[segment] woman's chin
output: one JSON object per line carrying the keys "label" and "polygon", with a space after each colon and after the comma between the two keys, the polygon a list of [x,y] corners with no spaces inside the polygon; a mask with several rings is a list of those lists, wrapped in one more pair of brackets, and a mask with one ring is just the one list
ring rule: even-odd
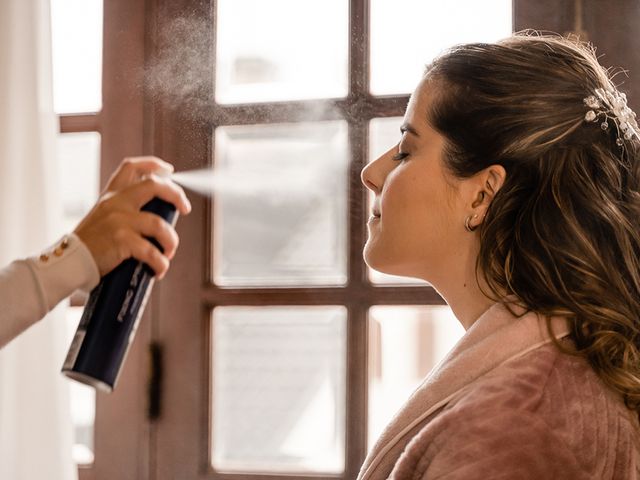
{"label": "woman's chin", "polygon": [[407,274],[405,273],[399,272],[397,267],[394,268],[393,264],[386,259],[381,258],[374,253],[373,249],[368,248],[368,243],[363,250],[363,258],[366,265],[370,268],[380,273],[387,274],[387,275],[404,276]]}
{"label": "woman's chin", "polygon": [[377,259],[375,253],[371,247],[369,240],[365,246],[363,250],[363,259],[366,265],[370,268],[379,271],[379,259]]}
{"label": "woman's chin", "polygon": [[423,275],[423,272],[411,267],[413,266],[396,262],[392,262],[387,258],[381,258],[375,254],[375,250],[369,249],[365,246],[363,253],[363,258],[366,265],[373,270],[383,274],[399,277],[405,277],[423,281],[430,283]]}

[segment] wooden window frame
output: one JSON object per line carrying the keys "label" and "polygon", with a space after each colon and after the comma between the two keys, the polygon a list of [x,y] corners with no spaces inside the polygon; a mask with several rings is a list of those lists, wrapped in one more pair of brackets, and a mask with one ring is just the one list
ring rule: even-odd
{"label": "wooden window frame", "polygon": [[[100,122],[100,113],[83,113],[81,114],[62,114],[58,115],[59,121],[59,134],[76,133],[81,133],[92,132],[101,133]],[[80,464],[77,466],[78,474],[78,480],[91,480],[94,478],[93,473],[93,464]],[[75,292],[70,298],[70,307],[80,307],[84,305],[87,297],[83,292]]]}
{"label": "wooden window frame", "polygon": [[[101,134],[100,113],[96,112],[94,113],[67,113],[58,115],[59,123],[59,134],[93,132]],[[94,468],[93,464],[80,464],[77,466],[78,476],[78,480],[92,480],[95,478],[94,473]],[[70,298],[70,306],[75,307],[80,307],[84,305],[87,297],[87,295],[81,292],[75,292]],[[95,430],[94,432],[94,440],[95,438]]]}
{"label": "wooden window frame", "polygon": [[[199,389],[190,402],[174,395],[175,390],[165,392],[164,401],[182,412],[174,417],[166,413],[156,423],[155,433],[158,451],[154,453],[156,475],[181,465],[168,476],[180,473],[194,479],[234,479],[274,480],[286,477],[277,473],[267,474],[214,472],[210,457],[210,313],[213,308],[220,306],[345,306],[347,310],[347,383],[345,445],[345,472],[340,475],[285,475],[290,480],[317,478],[351,479],[356,477],[367,451],[367,367],[368,309],[374,305],[442,305],[443,301],[433,288],[422,286],[394,287],[370,284],[366,265],[362,260],[362,250],[366,237],[366,192],[360,181],[360,172],[368,160],[369,120],[380,117],[403,116],[409,95],[375,97],[369,93],[369,10],[367,1],[355,0],[349,3],[349,89],[346,98],[225,105],[211,102],[188,127],[192,133],[187,144],[176,132],[185,132],[184,122],[195,113],[163,110],[156,112],[155,140],[161,142],[159,150],[164,157],[177,159],[192,168],[210,166],[208,159],[213,157],[215,128],[234,125],[251,125],[296,122],[308,120],[303,112],[314,111],[327,112],[313,121],[343,120],[348,124],[349,152],[349,190],[347,284],[342,286],[269,288],[221,287],[210,283],[213,230],[211,223],[212,202],[196,199],[193,212],[182,225],[183,248],[190,251],[186,271],[199,272],[197,283],[179,285],[180,271],[168,278],[154,318],[158,323],[158,340],[172,350],[171,344],[186,342],[190,345],[188,358],[176,355],[166,360],[171,363],[184,362],[184,367],[166,371],[165,385],[186,384],[185,389]],[[200,18],[208,18],[211,29],[211,50],[199,54],[209,58],[210,78],[214,79],[216,1],[204,6],[188,1],[158,1],[156,19],[173,19],[185,10]],[[175,319],[179,312],[191,312],[183,318],[200,318],[199,327],[186,334]],[[182,437],[184,444],[179,447],[166,439]],[[189,374],[189,365],[199,365],[200,372]],[[209,98],[214,98],[215,84],[211,81]],[[202,341],[190,341],[194,336]],[[189,436],[188,431],[200,433]]]}

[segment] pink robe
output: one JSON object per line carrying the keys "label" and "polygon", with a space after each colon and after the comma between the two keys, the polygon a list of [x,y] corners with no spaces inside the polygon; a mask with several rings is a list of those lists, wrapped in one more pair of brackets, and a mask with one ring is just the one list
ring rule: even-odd
{"label": "pink robe", "polygon": [[[358,476],[358,480],[387,480],[590,479],[639,479],[640,427],[637,414],[626,408],[621,397],[604,385],[585,359],[561,353],[551,342],[543,319],[532,312],[516,319],[503,305],[496,304],[479,318],[447,356],[430,374],[389,424],[368,456]],[[567,336],[568,328],[563,318],[552,318],[553,331],[558,338]],[[561,340],[570,345],[568,338]]]}

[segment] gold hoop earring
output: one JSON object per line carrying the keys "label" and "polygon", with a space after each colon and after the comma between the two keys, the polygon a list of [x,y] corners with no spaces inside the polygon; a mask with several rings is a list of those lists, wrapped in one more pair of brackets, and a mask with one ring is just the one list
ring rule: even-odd
{"label": "gold hoop earring", "polygon": [[475,231],[478,227],[478,225],[474,226],[470,226],[470,221],[478,217],[478,214],[473,214],[475,215],[471,215],[467,216],[464,222],[465,229],[469,232],[471,232]]}

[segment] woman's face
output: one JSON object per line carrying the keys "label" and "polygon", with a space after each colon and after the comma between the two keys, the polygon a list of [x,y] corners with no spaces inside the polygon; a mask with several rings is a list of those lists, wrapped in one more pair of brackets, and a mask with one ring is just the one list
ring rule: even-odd
{"label": "woman's face", "polygon": [[430,85],[423,80],[412,96],[404,117],[400,142],[363,169],[361,176],[364,185],[376,195],[368,225],[368,239],[364,249],[364,260],[372,269],[391,274],[421,278],[433,283],[451,267],[451,261],[464,251],[465,234],[464,223],[467,212],[459,194],[461,182],[445,169],[443,162],[444,138],[427,123],[428,106],[431,98]]}

